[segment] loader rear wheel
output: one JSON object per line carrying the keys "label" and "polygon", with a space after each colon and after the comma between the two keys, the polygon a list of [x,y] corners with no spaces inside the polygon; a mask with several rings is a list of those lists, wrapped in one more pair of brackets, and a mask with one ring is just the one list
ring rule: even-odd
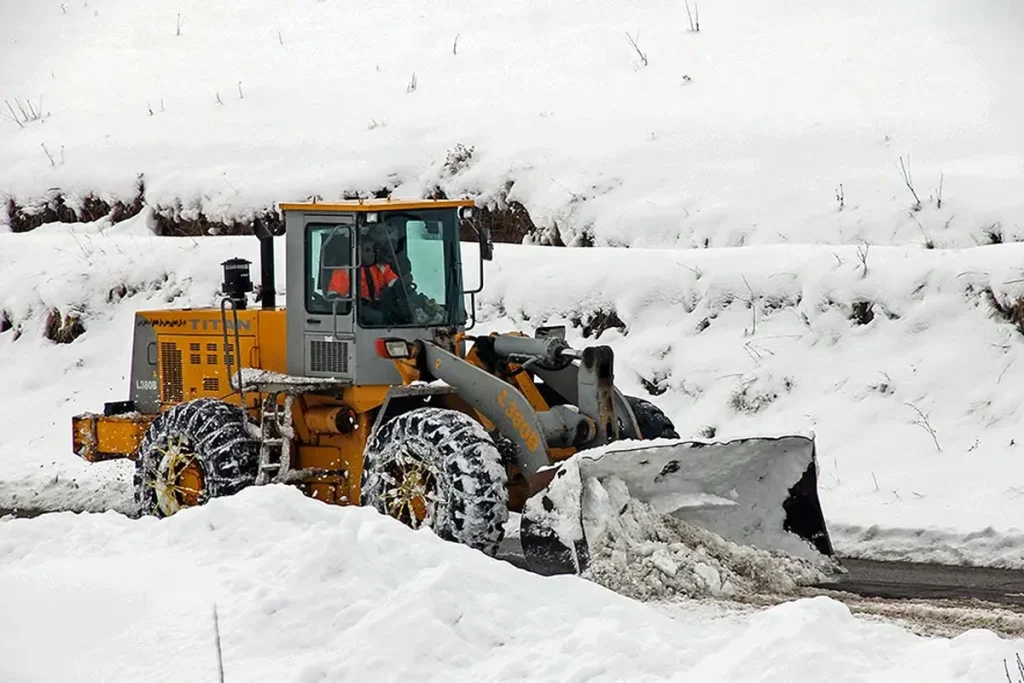
{"label": "loader rear wheel", "polygon": [[440,538],[470,546],[493,556],[497,552],[508,516],[507,473],[500,454],[491,437],[477,421],[458,411],[424,406],[397,416],[388,421],[372,436],[365,451],[361,487],[361,504],[397,519],[413,528],[428,527]]}
{"label": "loader rear wheel", "polygon": [[246,415],[240,407],[213,399],[198,399],[174,406],[154,419],[139,446],[136,456],[136,469],[134,477],[135,496],[141,514],[166,518],[183,508],[201,505],[211,499],[233,494],[254,483],[258,472],[259,442],[248,432]]}
{"label": "loader rear wheel", "polygon": [[666,438],[675,439],[680,438],[672,422],[659,407],[644,399],[633,396],[624,396],[635,416],[643,439],[651,439]]}

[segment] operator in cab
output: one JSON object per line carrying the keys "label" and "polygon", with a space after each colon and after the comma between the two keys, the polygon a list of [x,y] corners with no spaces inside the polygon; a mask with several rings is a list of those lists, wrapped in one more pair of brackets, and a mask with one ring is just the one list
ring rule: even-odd
{"label": "operator in cab", "polygon": [[[378,263],[378,249],[374,241],[367,239],[362,239],[359,244],[360,298],[369,301],[380,301],[385,290],[397,282],[399,277],[387,263]],[[328,292],[333,292],[343,296],[348,296],[350,289],[350,280],[348,270],[343,268],[334,270],[328,286]]]}

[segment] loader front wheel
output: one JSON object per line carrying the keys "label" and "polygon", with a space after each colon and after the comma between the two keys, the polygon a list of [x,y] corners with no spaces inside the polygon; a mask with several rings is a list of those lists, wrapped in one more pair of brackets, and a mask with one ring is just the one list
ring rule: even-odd
{"label": "loader front wheel", "polygon": [[365,451],[361,487],[361,504],[398,520],[413,528],[429,527],[440,538],[470,546],[492,556],[496,554],[508,516],[507,473],[500,454],[491,437],[477,421],[458,411],[429,407],[424,407],[396,416],[384,424],[371,438]]}
{"label": "loader front wheel", "polygon": [[246,416],[240,407],[212,399],[197,399],[171,407],[154,419],[139,446],[136,456],[136,468],[134,478],[135,496],[141,514],[166,518],[183,508],[201,505],[211,499],[233,494],[254,483],[257,475],[259,458],[259,442],[248,432]]}
{"label": "loader front wheel", "polygon": [[633,396],[625,396],[636,418],[640,431],[641,436],[644,440],[661,438],[674,439],[680,438],[672,422],[659,407],[644,399]]}

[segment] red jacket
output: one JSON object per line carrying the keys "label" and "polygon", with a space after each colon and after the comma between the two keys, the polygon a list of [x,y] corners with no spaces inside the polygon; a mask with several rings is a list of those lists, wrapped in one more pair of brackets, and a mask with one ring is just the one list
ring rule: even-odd
{"label": "red jacket", "polygon": [[[360,294],[362,299],[373,300],[379,299],[383,289],[399,278],[389,265],[383,264],[374,264],[376,265],[361,266],[359,270],[363,273],[360,279]],[[348,296],[350,286],[348,270],[343,268],[334,271],[327,289],[343,296]]]}

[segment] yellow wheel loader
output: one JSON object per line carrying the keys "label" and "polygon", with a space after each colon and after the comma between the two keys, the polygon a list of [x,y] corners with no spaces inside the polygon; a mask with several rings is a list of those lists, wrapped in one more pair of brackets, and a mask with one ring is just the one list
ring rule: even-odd
{"label": "yellow wheel loader", "polygon": [[[82,413],[73,417],[73,449],[88,462],[125,457],[135,460],[135,492],[140,514],[162,516],[255,486],[284,482],[325,503],[368,505],[411,526],[427,526],[439,536],[495,555],[511,511],[521,512],[521,540],[527,564],[541,574],[583,572],[596,531],[584,523],[591,481],[614,481],[659,511],[702,525],[737,543],[797,554],[833,554],[818,498],[814,442],[810,436],[754,438],[722,443],[681,440],[664,413],[646,400],[622,394],[614,385],[612,348],[598,345],[576,350],[565,342],[564,328],[540,328],[533,334],[475,334],[475,295],[483,290],[484,262],[494,254],[490,234],[474,224],[472,200],[380,200],[281,204],[286,271],[285,308],[276,305],[274,237],[259,221],[261,287],[255,290],[246,259],[224,261],[223,297],[218,307],[136,312],[129,400],[105,404],[103,413]],[[468,223],[479,237],[479,284],[468,289],[464,282],[459,228]]]}

